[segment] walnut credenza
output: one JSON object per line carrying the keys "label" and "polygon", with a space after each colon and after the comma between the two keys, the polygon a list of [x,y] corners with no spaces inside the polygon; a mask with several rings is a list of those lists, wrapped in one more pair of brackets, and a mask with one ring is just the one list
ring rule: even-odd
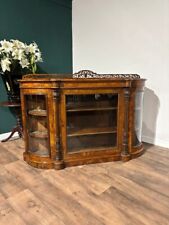
{"label": "walnut credenza", "polygon": [[20,81],[21,99],[23,126],[25,145],[24,160],[29,164],[38,168],[53,168],[60,169],[67,166],[80,165],[89,163],[104,162],[118,160],[126,161],[136,157],[143,153],[143,146],[141,142],[142,106],[143,92],[145,81],[135,74],[96,74],[91,71],[84,71],[74,74],[63,74],[42,74],[26,75]]}

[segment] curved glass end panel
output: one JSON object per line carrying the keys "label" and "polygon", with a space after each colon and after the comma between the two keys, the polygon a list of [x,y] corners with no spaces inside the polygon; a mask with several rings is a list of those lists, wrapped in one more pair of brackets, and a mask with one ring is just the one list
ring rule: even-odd
{"label": "curved glass end panel", "polygon": [[28,122],[27,128],[28,142],[28,152],[29,152],[37,156],[45,157],[49,157],[50,153],[49,148],[49,143],[48,124],[47,114],[46,103],[46,96],[44,95],[27,95],[25,96],[26,110],[26,118]]}
{"label": "curved glass end panel", "polygon": [[136,93],[135,97],[135,101],[134,116],[134,125],[133,142],[133,146],[137,146],[141,144],[142,127],[142,111],[143,95],[143,91],[140,91]]}

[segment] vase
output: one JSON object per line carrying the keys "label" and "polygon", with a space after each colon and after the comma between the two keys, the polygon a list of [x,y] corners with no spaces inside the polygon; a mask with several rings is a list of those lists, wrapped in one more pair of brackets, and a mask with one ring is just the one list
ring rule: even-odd
{"label": "vase", "polygon": [[20,96],[19,81],[17,80],[21,79],[22,76],[21,75],[16,73],[14,74],[10,72],[4,72],[6,73],[1,73],[1,76],[7,92],[8,100],[8,101],[13,102],[20,102]]}

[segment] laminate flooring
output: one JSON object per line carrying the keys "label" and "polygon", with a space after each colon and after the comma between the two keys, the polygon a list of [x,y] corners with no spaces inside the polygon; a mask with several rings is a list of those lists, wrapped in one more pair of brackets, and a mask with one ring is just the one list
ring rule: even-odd
{"label": "laminate flooring", "polygon": [[169,225],[169,149],[146,144],[146,152],[140,157],[125,163],[121,162],[113,162],[87,165],[75,167],[70,167],[63,170],[42,170],[34,168],[28,165],[23,161],[22,156],[24,149],[23,141],[20,139],[0,144],[0,225]]}

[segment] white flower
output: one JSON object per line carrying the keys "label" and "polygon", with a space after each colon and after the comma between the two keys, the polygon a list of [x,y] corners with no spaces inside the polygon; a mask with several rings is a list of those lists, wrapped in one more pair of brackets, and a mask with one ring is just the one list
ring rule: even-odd
{"label": "white flower", "polygon": [[20,66],[21,64],[22,68],[28,68],[29,66],[29,62],[26,58],[22,58],[20,61]]}
{"label": "white flower", "polygon": [[16,49],[18,48],[14,49],[14,51],[12,53],[13,58],[20,61],[24,56],[24,52],[23,49]]}
{"label": "white flower", "polygon": [[3,52],[3,47],[0,47],[0,53]]}
{"label": "white flower", "polygon": [[28,45],[18,40],[13,40],[13,39],[9,41],[3,40],[4,41],[0,41],[0,71],[4,71],[3,72],[12,70],[19,70],[20,73],[27,71],[27,70],[22,71],[22,69],[26,68],[33,73],[35,73],[37,67],[36,63],[38,62],[42,62],[42,58],[41,53],[39,49],[37,44],[34,42]]}
{"label": "white flower", "polygon": [[18,40],[12,40],[14,39],[10,40],[13,42],[13,48],[18,49],[24,49],[26,46],[27,45],[22,42]]}
{"label": "white flower", "polygon": [[12,52],[13,47],[13,43],[9,42],[10,41],[2,40],[4,41],[0,41],[1,47],[2,45],[1,49],[5,52],[7,53]]}
{"label": "white flower", "polygon": [[38,47],[36,43],[35,42],[33,43],[29,44],[31,45],[26,46],[26,50],[25,48],[26,53],[31,53],[35,54],[35,53],[38,49]]}
{"label": "white flower", "polygon": [[3,59],[1,61],[1,67],[3,72],[8,71],[10,71],[10,65],[11,63],[9,59],[7,58]]}
{"label": "white flower", "polygon": [[40,51],[39,51],[35,53],[36,58],[35,61],[36,62],[42,62],[42,56]]}

